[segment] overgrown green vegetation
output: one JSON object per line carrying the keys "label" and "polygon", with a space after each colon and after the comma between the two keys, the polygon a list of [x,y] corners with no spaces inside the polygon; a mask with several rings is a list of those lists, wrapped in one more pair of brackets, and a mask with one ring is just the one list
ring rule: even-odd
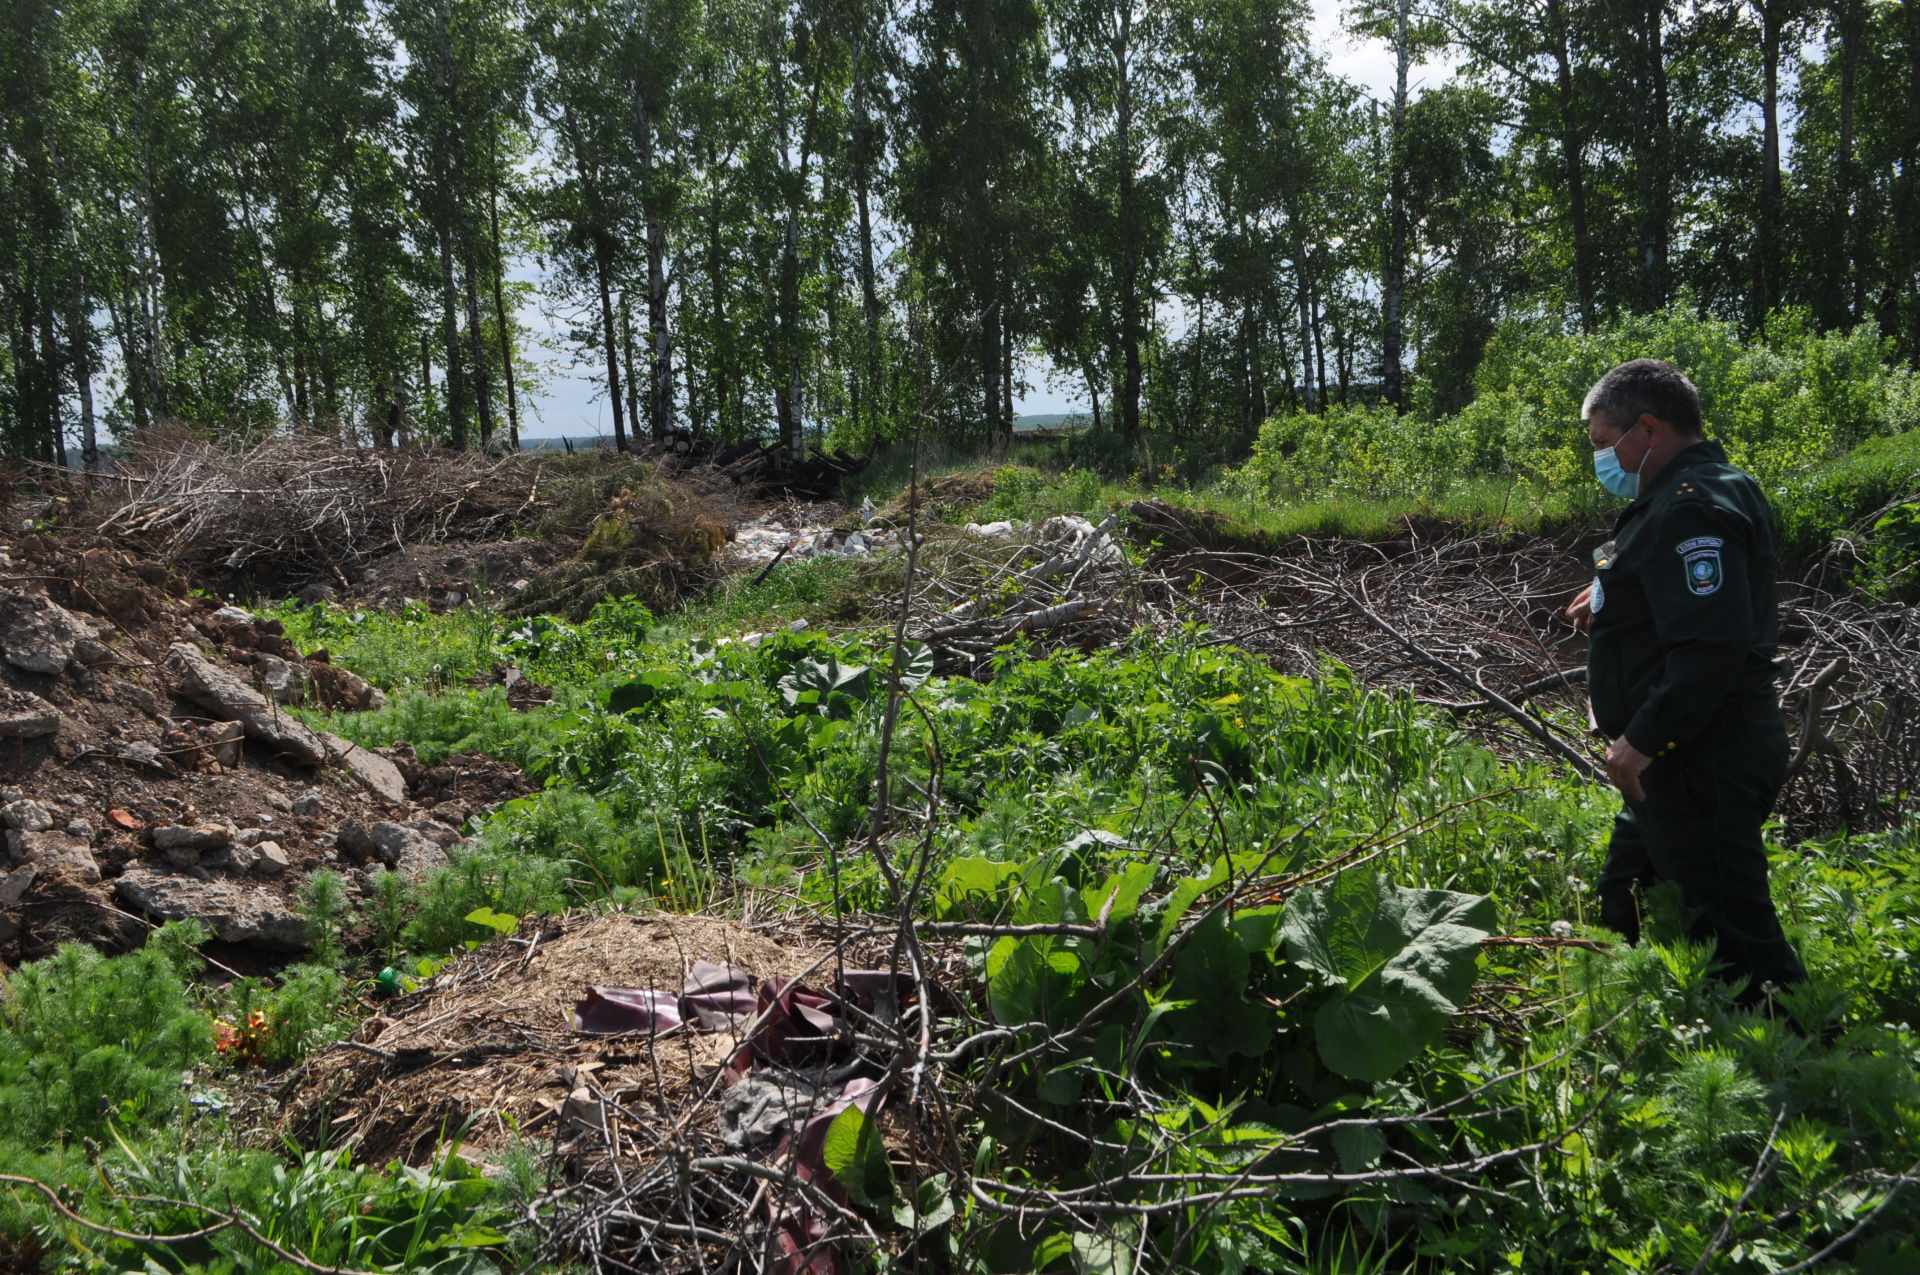
{"label": "overgrown green vegetation", "polygon": [[[1774,848],[1774,896],[1813,977],[1770,1018],[1735,1008],[1673,897],[1655,897],[1647,945],[1626,950],[1593,925],[1589,890],[1617,796],[1555,768],[1493,753],[1410,697],[1366,689],[1337,662],[1291,677],[1197,629],[1143,632],[1109,650],[1045,657],[1011,646],[981,681],[933,676],[930,654],[871,623],[896,564],[825,560],[783,565],[660,617],[630,599],[603,599],[581,619],[275,606],[288,634],[388,689],[386,710],[313,718],[371,747],[406,739],[425,763],[477,751],[523,766],[540,790],[491,811],[449,864],[416,884],[383,872],[356,898],[323,872],[302,889],[311,960],[270,981],[196,982],[195,934],[172,926],[124,957],[70,949],[11,978],[0,1014],[0,1159],[62,1189],[85,1215],[130,1231],[190,1231],[208,1215],[135,1197],[202,1201],[316,1261],[378,1270],[503,1270],[538,1176],[517,1151],[495,1180],[444,1154],[430,1171],[356,1165],[336,1154],[248,1147],[222,1121],[246,1068],[285,1066],[336,1040],[368,997],[535,915],[582,907],[706,907],[761,889],[829,914],[907,908],[923,919],[1051,927],[970,940],[962,1000],[999,1037],[968,1064],[973,1103],[955,1110],[973,1181],[903,1180],[852,1119],[826,1152],[863,1215],[888,1235],[924,1230],[911,1252],[931,1272],[1132,1270],[1121,1249],[1193,1272],[1485,1269],[1747,1272],[1815,1263],[1864,1273],[1912,1269],[1920,1193],[1908,1193],[1920,1138],[1920,824]],[[1819,336],[1789,314],[1749,347],[1723,327],[1671,312],[1579,339],[1500,333],[1472,406],[1429,422],[1368,407],[1269,420],[1243,464],[1173,450],[1150,463],[1095,436],[1039,441],[984,473],[926,456],[927,490],[963,492],[932,515],[957,521],[1105,512],[1149,494],[1225,511],[1228,533],[1258,540],[1305,531],[1375,532],[1413,514],[1512,528],[1572,529],[1605,516],[1577,423],[1578,397],[1601,368],[1627,353],[1668,353],[1697,372],[1714,429],[1770,484],[1790,547],[1835,585],[1911,598],[1920,554],[1918,390],[1868,331]],[[58,1270],[274,1270],[279,1258],[232,1228],[185,1247],[89,1238],[32,1195],[0,1191],[0,1236],[41,1235]],[[508,664],[556,694],[523,712],[491,680]],[[1071,1223],[1056,1199],[1100,1204]],[[875,831],[881,785],[895,813]]]}
{"label": "overgrown green vegetation", "polygon": [[[247,1077],[227,1068],[293,1061],[338,1034],[342,1021],[343,975],[324,965],[297,966],[271,988],[249,979],[213,993],[190,981],[202,964],[195,950],[206,936],[192,925],[173,924],[156,930],[141,950],[110,958],[75,944],[10,976],[0,1008],[0,1173],[33,1178],[56,1189],[69,1209],[126,1235],[201,1235],[184,1243],[141,1243],[88,1229],[55,1213],[41,1196],[16,1186],[0,1186],[0,1253],[32,1232],[50,1252],[47,1271],[297,1272],[301,1268],[258,1241],[265,1240],[310,1261],[359,1269],[477,1273],[501,1269],[483,1256],[503,1249],[514,1189],[528,1182],[528,1171],[493,1182],[453,1153],[460,1131],[448,1130],[447,1152],[429,1169],[354,1165],[344,1152],[313,1152],[287,1157],[246,1143],[226,1123]],[[239,1217],[255,1234],[217,1223]]]}
{"label": "overgrown green vegetation", "polygon": [[[897,723],[892,781],[901,793],[941,786],[944,817],[924,842],[933,857],[929,915],[1102,925],[1109,939],[1007,939],[978,955],[990,1012],[1010,1028],[1065,1031],[1105,994],[1150,964],[1183,915],[1200,916],[1234,882],[1370,854],[1366,866],[1275,902],[1217,915],[1078,1052],[1048,1054],[996,1083],[1044,1124],[988,1107],[974,1132],[981,1178],[1023,1188],[1142,1174],[1314,1173],[1323,1156],[1362,1178],[1406,1158],[1462,1161],[1550,1137],[1538,1153],[1482,1167],[1470,1192],[1390,1178],[1344,1193],[1283,1179],[1258,1198],[1170,1213],[1142,1242],[1195,1270],[1316,1270],[1342,1250],[1390,1270],[1480,1252],[1518,1269],[1660,1269],[1714,1252],[1803,1258],[1880,1206],[1920,1123],[1914,936],[1906,918],[1920,898],[1920,841],[1910,831],[1779,853],[1775,894],[1817,977],[1790,998],[1791,1020],[1737,1012],[1671,914],[1664,943],[1627,952],[1479,950],[1475,934],[1589,933],[1587,890],[1614,801],[1607,791],[1490,756],[1408,700],[1363,691],[1336,665],[1313,678],[1285,677],[1196,633],[1084,657],[1007,658],[991,683],[930,678],[911,650],[901,676],[919,708]],[[886,648],[851,637],[779,634],[762,643],[587,644],[569,657],[604,673],[580,701],[516,716],[522,736],[552,740],[545,792],[500,810],[456,864],[396,901],[387,928],[416,954],[454,949],[487,933],[467,917],[482,907],[516,915],[647,895],[680,907],[758,882],[854,910],[891,904],[888,882],[861,847],[871,806],[888,663]],[[1031,1270],[1073,1250],[1072,1230],[1001,1228],[984,1212],[967,1223],[953,1261]],[[1467,1104],[1445,1120],[1420,1114],[1519,1070],[1498,1104]],[[1893,1251],[1909,1206],[1897,1199],[1859,1255]],[[1152,1093],[1154,1120],[1100,1116],[1122,1093]],[[1354,1136],[1317,1134],[1277,1158],[1257,1148],[1331,1122]],[[1425,994],[1374,972],[1398,959],[1424,969]],[[1389,946],[1323,949],[1329,925]],[[451,694],[438,711],[492,716],[481,697]],[[1138,1197],[1176,1202],[1191,1190],[1175,1179]],[[529,755],[521,744],[481,740],[505,755]],[[392,725],[393,712],[340,725]]]}

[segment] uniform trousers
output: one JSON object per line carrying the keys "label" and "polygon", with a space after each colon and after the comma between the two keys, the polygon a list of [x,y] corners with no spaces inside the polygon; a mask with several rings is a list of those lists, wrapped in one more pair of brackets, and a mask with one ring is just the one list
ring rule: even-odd
{"label": "uniform trousers", "polygon": [[1636,943],[1640,933],[1640,893],[1660,880],[1674,881],[1694,917],[1690,937],[1715,940],[1723,978],[1746,981],[1735,1002],[1752,1007],[1766,1000],[1765,984],[1784,987],[1807,978],[1805,968],[1783,933],[1768,889],[1768,867],[1761,831],[1785,779],[1789,746],[1783,726],[1761,727],[1744,738],[1714,740],[1655,759],[1642,774],[1644,800],[1626,800],[1614,824],[1606,862],[1597,886],[1603,924]]}

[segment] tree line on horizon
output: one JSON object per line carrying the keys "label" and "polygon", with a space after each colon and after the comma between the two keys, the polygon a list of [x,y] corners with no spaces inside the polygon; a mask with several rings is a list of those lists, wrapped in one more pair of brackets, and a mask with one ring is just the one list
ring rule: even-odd
{"label": "tree line on horizon", "polygon": [[[1873,0],[1357,0],[1347,28],[1392,50],[1397,82],[1378,98],[1329,71],[1301,0],[11,0],[0,22],[0,448],[13,458],[94,465],[99,444],[173,419],[239,439],[283,429],[330,431],[369,445],[517,446],[536,360],[520,313],[534,304],[558,321],[563,348],[600,383],[619,447],[684,431],[712,440],[883,442],[923,418],[950,442],[993,447],[1010,437],[1023,369],[1037,358],[1067,378],[1105,429],[1245,436],[1276,411],[1370,401],[1435,416],[1467,403],[1488,341],[1502,322],[1572,332],[1680,304],[1757,334],[1784,307],[1825,331],[1875,324],[1899,360],[1920,360],[1920,6]],[[1413,68],[1434,57],[1458,68],[1438,83],[1410,84]]]}

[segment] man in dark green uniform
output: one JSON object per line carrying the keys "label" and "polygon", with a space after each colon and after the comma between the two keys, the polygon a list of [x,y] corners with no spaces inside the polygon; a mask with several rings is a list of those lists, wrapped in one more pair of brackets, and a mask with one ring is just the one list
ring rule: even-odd
{"label": "man in dark green uniform", "polygon": [[1632,502],[1616,520],[1613,540],[1595,554],[1596,578],[1567,611],[1577,627],[1591,634],[1588,676],[1594,720],[1610,743],[1606,758],[1609,776],[1624,796],[1598,887],[1602,923],[1637,941],[1641,891],[1658,880],[1673,880],[1696,917],[1695,937],[1714,939],[1728,978],[1746,980],[1738,1000],[1751,1005],[1807,974],[1782,932],[1770,895],[1761,830],[1785,778],[1789,745],[1773,684],[1777,631],[1775,530],[1771,511],[1755,479],[1729,463],[1720,444],[1703,438],[1698,391],[1672,364],[1642,358],[1616,367],[1597,382],[1583,406],[1600,482]]}

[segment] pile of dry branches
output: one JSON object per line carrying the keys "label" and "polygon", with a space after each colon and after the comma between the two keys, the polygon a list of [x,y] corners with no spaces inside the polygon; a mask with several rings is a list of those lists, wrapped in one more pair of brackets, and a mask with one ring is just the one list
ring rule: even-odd
{"label": "pile of dry branches", "polygon": [[1584,641],[1560,616],[1582,579],[1575,555],[1548,540],[1480,534],[1426,539],[1411,529],[1401,539],[1384,544],[1336,539],[1301,539],[1272,554],[1193,549],[1161,555],[1148,563],[1149,581],[1164,608],[1207,623],[1225,640],[1265,655],[1286,672],[1311,674],[1330,658],[1339,660],[1370,686],[1410,690],[1423,701],[1501,733],[1521,732],[1527,742],[1591,774],[1592,762],[1565,712],[1549,716],[1529,708],[1535,703],[1565,702],[1584,677]]}
{"label": "pile of dry branches", "polygon": [[1131,565],[1111,534],[1117,518],[1111,517],[1096,527],[1079,518],[1061,517],[1046,520],[1029,532],[1001,538],[968,532],[941,547],[938,568],[915,577],[906,632],[933,649],[936,672],[979,676],[986,673],[996,650],[1017,638],[1027,637],[1036,653],[1072,648],[1093,649],[1114,643],[1149,618],[1139,610]]}
{"label": "pile of dry branches", "polygon": [[[1150,561],[1142,585],[1161,609],[1211,624],[1219,638],[1265,654],[1288,672],[1309,673],[1328,658],[1338,659],[1370,686],[1409,690],[1426,703],[1453,713],[1497,747],[1542,752],[1594,776],[1601,748],[1584,727],[1585,641],[1562,616],[1566,605],[1588,577],[1580,555],[1548,539],[1478,534],[1425,538],[1411,528],[1400,540],[1383,544],[1335,539],[1301,539],[1273,555],[1198,549],[1163,554]],[[1920,708],[1920,621],[1912,608],[1790,585],[1783,590],[1779,690],[1795,742],[1790,783],[1778,807],[1794,835],[1882,826],[1900,815],[1899,802],[1920,789],[1920,734],[1909,727]]]}
{"label": "pile of dry branches", "polygon": [[1783,635],[1793,642],[1783,648],[1783,697],[1795,743],[1790,779],[1780,810],[1794,835],[1807,836],[1842,828],[1879,828],[1901,817],[1901,804],[1920,791],[1920,687],[1920,615],[1911,605],[1876,603],[1854,596],[1838,596],[1809,589],[1793,591],[1782,607]]}
{"label": "pile of dry branches", "polygon": [[99,532],[139,543],[148,551],[193,571],[271,583],[331,581],[344,586],[353,567],[412,544],[496,535],[537,508],[542,500],[542,469],[522,457],[497,458],[469,452],[356,450],[321,436],[279,435],[237,452],[183,432],[164,437],[152,433],[131,447],[96,496]]}

